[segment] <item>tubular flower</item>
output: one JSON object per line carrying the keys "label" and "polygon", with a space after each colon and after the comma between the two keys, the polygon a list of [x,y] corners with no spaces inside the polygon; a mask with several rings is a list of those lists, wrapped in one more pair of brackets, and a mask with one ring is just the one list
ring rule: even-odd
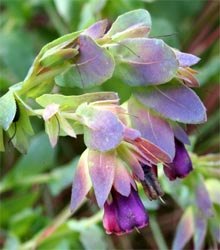
{"label": "tubular flower", "polygon": [[165,175],[170,179],[168,180],[174,180],[177,178],[183,178],[187,176],[193,169],[191,160],[187,151],[185,148],[184,144],[176,139],[175,141],[176,151],[175,156],[172,162],[170,163],[166,163],[166,165],[164,165],[164,171]]}
{"label": "tubular flower", "polygon": [[111,192],[111,201],[106,201],[104,205],[104,211],[103,224],[105,229],[108,234],[114,233],[118,235],[122,235],[122,234],[131,232],[134,228],[142,228],[148,225],[149,220],[148,215],[145,211],[145,209],[138,195],[138,193],[132,186],[130,193],[127,197],[122,195],[113,189]]}
{"label": "tubular flower", "polygon": [[[196,94],[188,87],[199,86],[193,75],[196,72],[189,68],[198,62],[199,58],[193,55],[180,52],[166,45],[162,40],[147,38],[152,22],[147,22],[148,16],[145,11],[138,10],[119,17],[109,29],[106,21],[99,22],[85,31],[78,38],[81,56],[71,76],[75,79],[77,72],[81,74],[77,78],[79,82],[84,79],[83,83],[84,87],[94,86],[93,79],[97,85],[110,77],[113,72],[113,67],[117,67],[115,74],[128,85],[133,87],[131,97],[120,107],[119,98],[115,93],[101,94],[96,93],[96,99],[89,94],[86,99],[78,99],[74,97],[77,105],[66,110],[66,107],[60,107],[66,118],[74,121],[72,125],[74,131],[84,134],[84,141],[87,148],[81,156],[77,168],[73,182],[71,200],[71,211],[74,212],[86,196],[95,201],[99,207],[104,209],[103,225],[108,234],[114,233],[118,235],[131,232],[134,228],[141,228],[148,225],[148,216],[138,194],[136,182],[140,182],[149,200],[159,199],[164,194],[158,181],[157,170],[158,164],[163,164],[165,175],[171,180],[186,177],[192,170],[192,163],[184,145],[190,142],[181,124],[198,124],[206,121],[206,109]],[[95,53],[88,57],[87,52],[96,47]],[[176,77],[185,83],[175,80],[168,82]],[[93,60],[98,53],[99,61]],[[100,79],[100,71],[105,74]],[[108,64],[112,65],[108,71]],[[105,72],[102,67],[107,67]],[[100,64],[99,62],[108,62]]]}
{"label": "tubular flower", "polygon": [[[142,228],[148,224],[148,216],[139,197],[135,181],[140,182],[142,185],[145,193],[150,200],[157,199],[161,197],[163,193],[157,178],[157,163],[163,163],[165,174],[169,176],[170,180],[176,177],[184,177],[191,171],[190,164],[191,162],[182,142],[175,138],[176,152],[172,158],[169,154],[146,138],[143,138],[138,130],[129,127],[124,115],[126,111],[115,103],[97,102],[96,103],[84,104],[76,111],[79,119],[87,132],[84,136],[85,143],[88,147],[81,156],[77,168],[72,187],[71,208],[72,213],[78,207],[85,197],[95,201],[100,208],[104,207],[104,211],[103,224],[107,233],[114,233],[118,235],[131,232],[135,228]],[[179,129],[177,135],[185,140]],[[114,131],[112,127],[118,128]],[[93,192],[94,196],[89,195]],[[110,124],[115,125],[111,127]],[[167,169],[169,165],[170,169]]]}

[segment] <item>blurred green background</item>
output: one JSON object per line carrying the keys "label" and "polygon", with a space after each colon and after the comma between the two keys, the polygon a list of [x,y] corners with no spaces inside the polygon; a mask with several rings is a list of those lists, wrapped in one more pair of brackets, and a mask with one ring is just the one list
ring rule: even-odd
{"label": "blurred green background", "polygon": [[[87,202],[69,219],[69,204],[74,171],[79,156],[85,148],[81,136],[76,140],[66,137],[61,137],[56,148],[52,149],[45,134],[43,122],[36,118],[31,119],[35,134],[31,139],[28,155],[22,155],[14,149],[5,135],[6,151],[0,154],[1,175],[0,190],[1,195],[0,212],[0,248],[5,249],[40,249],[44,250],[95,249],[170,249],[173,245],[173,249],[193,249],[217,249],[220,241],[219,216],[220,212],[219,201],[220,193],[219,126],[219,71],[220,67],[219,26],[219,1],[196,0],[192,1],[186,0],[172,1],[158,0],[30,0],[0,0],[0,97],[6,92],[10,86],[24,79],[36,55],[45,44],[67,33],[88,27],[96,21],[106,18],[112,23],[117,16],[127,11],[139,8],[144,8],[150,12],[153,24],[150,37],[158,37],[164,40],[171,46],[198,56],[202,59],[194,68],[199,71],[198,77],[201,87],[195,90],[206,106],[208,115],[208,122],[200,126],[187,126],[192,145],[188,148],[191,152],[195,170],[186,180],[170,183],[161,176],[161,183],[165,193],[166,206],[159,202],[150,202],[143,197],[146,207],[150,215],[150,226],[138,232],[119,237],[106,235],[102,227],[102,215],[96,207]],[[195,203],[197,189],[202,191],[204,196],[211,200],[212,215],[202,215],[203,226],[196,224],[194,215],[200,213],[199,208]],[[115,78],[110,80],[96,90],[113,90],[119,92],[122,101],[126,99],[130,93],[126,92],[121,82]],[[65,95],[80,93],[80,89],[70,89],[66,88],[61,90]],[[194,230],[184,230],[184,225],[193,226]]]}

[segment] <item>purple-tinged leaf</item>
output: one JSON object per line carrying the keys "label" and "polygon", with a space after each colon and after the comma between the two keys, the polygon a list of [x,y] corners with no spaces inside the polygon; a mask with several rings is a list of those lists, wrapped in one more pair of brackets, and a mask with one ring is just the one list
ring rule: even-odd
{"label": "purple-tinged leaf", "polygon": [[211,200],[208,192],[204,182],[203,178],[200,176],[197,181],[196,183],[197,183],[195,192],[196,198],[196,202],[198,207],[203,213],[206,217],[210,217],[213,216],[213,209]]}
{"label": "purple-tinged leaf", "polygon": [[43,114],[43,118],[45,121],[49,119],[57,113],[59,109],[59,105],[54,103],[52,103],[46,106],[44,111]]}
{"label": "purple-tinged leaf", "polygon": [[188,207],[185,211],[177,227],[176,234],[173,243],[172,249],[178,250],[182,250],[186,244],[190,239],[193,235],[194,231],[193,222],[193,214],[192,207]]}
{"label": "purple-tinged leaf", "polygon": [[178,63],[176,59],[175,55],[172,49],[159,39],[138,38],[128,39],[122,41],[118,44],[109,48],[113,54],[117,63],[116,72],[128,85],[133,86],[139,86],[156,85],[167,82],[176,76],[178,68]]}
{"label": "purple-tinged leaf", "polygon": [[124,139],[125,140],[130,141],[131,139],[131,141],[136,139],[140,137],[141,137],[141,135],[140,131],[139,131],[135,129],[130,128],[125,126],[124,129],[123,135]]}
{"label": "purple-tinged leaf", "polygon": [[103,37],[104,33],[105,34],[108,24],[108,20],[104,19],[106,20],[102,20],[97,22],[84,31],[83,34],[89,36],[94,39],[97,39]]}
{"label": "purple-tinged leaf", "polygon": [[[113,37],[111,38],[115,40],[115,39],[120,40],[119,38],[123,37],[124,38],[129,37],[133,37],[135,36],[131,34],[137,31],[138,29],[137,35],[140,36],[140,35],[145,36],[148,34],[151,27],[151,18],[149,12],[145,10],[141,9],[139,9],[131,11],[119,16],[112,25],[108,32],[107,31],[106,37]],[[145,32],[141,31],[140,28],[146,28]]]}
{"label": "purple-tinged leaf", "polygon": [[194,248],[195,250],[199,250],[203,249],[203,245],[206,234],[207,226],[207,220],[202,214],[200,211],[195,210],[193,211],[194,223],[194,236],[193,234]]}
{"label": "purple-tinged leaf", "polygon": [[126,147],[126,144],[121,144],[117,149],[118,154],[123,161],[128,165],[136,176],[141,180],[145,179],[144,178],[144,173],[142,168],[138,160],[139,159],[135,157],[135,153],[134,153]]}
{"label": "purple-tinged leaf", "polygon": [[157,146],[148,140],[147,140],[143,138],[139,139],[139,138],[132,143],[135,145],[144,153],[152,164],[155,164],[163,162],[163,163],[167,163],[171,162],[171,160],[168,154],[162,150]]}
{"label": "purple-tinged leaf", "polygon": [[109,111],[96,108],[91,107],[93,106],[83,105],[82,103],[76,111],[77,115],[80,116],[84,125],[84,140],[87,147],[94,150],[103,151],[101,152],[107,151],[113,149],[119,145],[123,137],[123,126],[115,114]]}
{"label": "purple-tinged leaf", "polygon": [[130,98],[128,102],[128,110],[130,115],[131,113],[130,119],[131,117],[132,126],[136,129],[141,133],[142,137],[154,144],[162,150],[169,156],[171,162],[174,157],[175,153],[174,136],[173,132],[168,122],[167,122],[162,118],[154,114],[148,109],[143,105],[133,98]]}
{"label": "purple-tinged leaf", "polygon": [[92,182],[97,202],[99,207],[102,207],[107,199],[109,194],[112,187],[113,182],[115,174],[115,155],[113,151],[105,152],[101,152],[90,150],[89,151],[88,158],[88,162],[89,172]]}
{"label": "purple-tinged leaf", "polygon": [[200,57],[199,59],[198,57],[188,53],[184,53],[179,51],[175,49],[173,49],[177,58],[180,67],[188,67],[197,63],[200,61]]}
{"label": "purple-tinged leaf", "polygon": [[81,156],[79,160],[78,164],[74,178],[72,187],[71,202],[71,211],[72,213],[77,209],[84,199],[89,191],[91,187],[91,182],[88,170],[88,164],[87,166],[88,156],[88,150],[85,150]]}
{"label": "purple-tinged leaf", "polygon": [[184,144],[186,144],[190,145],[190,142],[188,136],[183,128],[177,123],[176,123],[173,122],[169,124],[173,127],[172,128],[174,133],[174,135],[178,140]]}
{"label": "purple-tinged leaf", "polygon": [[70,110],[73,112],[76,110],[79,105],[85,102],[89,103],[93,102],[104,101],[104,100],[113,101],[113,100],[118,102],[119,100],[118,94],[114,92],[95,92],[91,93],[87,93],[82,95],[76,95],[66,96],[59,94],[45,94],[41,96],[36,99],[37,103],[44,107],[52,103],[58,104],[59,105],[61,110]]}
{"label": "purple-tinged leaf", "polygon": [[124,196],[128,196],[130,194],[131,186],[131,181],[132,179],[130,175],[127,170],[127,169],[121,160],[117,159],[116,161],[115,170],[115,176],[113,185],[117,192]]}
{"label": "purple-tinged leaf", "polygon": [[88,36],[84,35],[80,35],[78,39],[79,50],[80,52],[74,61],[71,67],[65,72],[56,77],[55,80],[58,85],[66,87],[78,87],[83,88],[90,87],[101,84],[112,76],[114,69],[114,61],[111,55],[107,51],[107,50],[101,47],[93,41],[93,39]]}
{"label": "purple-tinged leaf", "polygon": [[193,91],[187,87],[179,83],[174,82],[160,86],[153,86],[140,90],[135,91],[134,95],[138,100],[140,102],[146,106],[156,111],[162,115],[172,120],[184,123],[194,124],[206,122],[206,110],[204,106],[197,95]]}

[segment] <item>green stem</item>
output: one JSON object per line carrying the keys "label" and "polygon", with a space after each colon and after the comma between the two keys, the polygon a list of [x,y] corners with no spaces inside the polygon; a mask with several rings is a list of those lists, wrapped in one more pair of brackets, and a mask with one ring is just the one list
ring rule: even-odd
{"label": "green stem", "polygon": [[24,177],[26,178],[16,180],[12,183],[13,182],[8,183],[3,181],[0,183],[0,194],[9,190],[17,186],[30,185],[37,184],[48,183],[48,181],[56,179],[56,178],[57,177],[52,174],[42,174],[40,175],[28,177]]}
{"label": "green stem", "polygon": [[155,215],[151,215],[150,223],[150,227],[153,234],[155,240],[157,244],[159,250],[164,250],[169,249],[166,243],[162,233],[160,229],[159,225],[156,219]]}

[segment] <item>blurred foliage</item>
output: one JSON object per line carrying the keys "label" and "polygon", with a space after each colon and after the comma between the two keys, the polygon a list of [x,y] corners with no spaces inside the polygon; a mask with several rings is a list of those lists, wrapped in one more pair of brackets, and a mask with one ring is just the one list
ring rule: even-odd
{"label": "blurred foliage", "polygon": [[[55,149],[51,149],[48,139],[43,131],[43,123],[35,118],[32,121],[36,135],[32,138],[27,155],[20,155],[12,146],[9,138],[4,138],[7,142],[6,151],[0,155],[1,173],[0,191],[1,195],[0,214],[1,223],[0,236],[0,244],[3,249],[49,249],[57,250],[80,249],[165,249],[169,248],[178,249],[184,248],[189,249],[217,249],[217,245],[220,241],[220,212],[219,193],[220,187],[219,130],[219,70],[220,66],[219,53],[219,1],[198,0],[192,1],[185,0],[175,1],[151,0],[52,0],[1,0],[0,5],[0,96],[4,94],[11,85],[24,79],[35,57],[43,45],[64,34],[84,28],[103,18],[108,18],[111,22],[119,15],[127,11],[139,8],[146,8],[152,16],[153,27],[150,36],[163,38],[168,44],[185,52],[193,53],[202,58],[196,69],[200,72],[197,77],[202,86],[196,91],[204,102],[208,112],[208,122],[198,127],[192,126],[188,127],[192,144],[190,149],[195,170],[186,180],[170,183],[164,178],[160,180],[165,191],[165,205],[158,202],[150,202],[145,199],[145,205],[150,213],[151,220],[150,227],[143,229],[140,233],[134,232],[129,235],[118,237],[105,235],[101,225],[102,213],[97,211],[96,207],[86,203],[70,219],[69,208],[71,184],[78,157],[85,147],[80,139],[76,141],[66,137],[60,139]],[[116,78],[112,78],[95,90],[111,90],[119,92],[122,102],[130,95]],[[62,88],[62,93],[69,95],[82,93],[86,90]],[[207,202],[207,209],[201,211],[200,203]]]}

